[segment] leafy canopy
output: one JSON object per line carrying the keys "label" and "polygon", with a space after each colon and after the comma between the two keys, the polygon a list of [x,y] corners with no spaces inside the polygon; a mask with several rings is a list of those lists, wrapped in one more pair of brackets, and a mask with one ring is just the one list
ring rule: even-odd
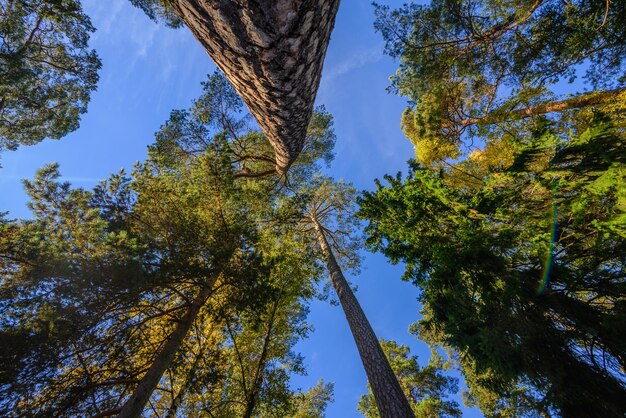
{"label": "leafy canopy", "polygon": [[[626,30],[623,23],[626,19],[626,7],[623,2],[610,2],[591,0],[471,0],[434,0],[426,5],[410,3],[394,10],[377,4],[375,26],[386,40],[386,53],[400,60],[399,70],[392,78],[392,90],[409,99],[411,104],[403,115],[402,126],[406,135],[416,146],[418,160],[426,166],[459,156],[461,143],[475,136],[480,139],[477,145],[489,141],[489,131],[498,130],[498,138],[505,132],[518,129],[519,124],[509,122],[536,114],[562,111],[608,100],[614,97],[614,91],[598,91],[603,88],[623,88],[626,80]],[[593,91],[580,100],[560,101],[554,90],[557,82],[564,81],[571,83],[584,72],[585,87]]]}
{"label": "leafy canopy", "polygon": [[46,138],[58,139],[78,128],[80,115],[86,112],[91,92],[95,90],[101,64],[94,50],[88,48],[90,33],[94,31],[88,16],[83,13],[79,0],[16,0],[0,3],[0,149],[14,150],[20,145],[32,145]]}
{"label": "leafy canopy", "polygon": [[565,140],[545,124],[516,149],[512,164],[489,169],[481,182],[469,187],[447,182],[448,173],[435,173],[413,162],[409,178],[387,176],[388,186],[378,182],[377,190],[362,197],[360,215],[369,221],[367,245],[386,254],[392,262],[406,262],[406,278],[419,286],[424,315],[415,329],[423,339],[457,351],[470,391],[468,401],[478,404],[486,415],[560,414],[564,416],[589,415],[618,416],[626,409],[624,375],[626,348],[624,339],[626,234],[626,150],[623,136],[600,114],[578,134]]}

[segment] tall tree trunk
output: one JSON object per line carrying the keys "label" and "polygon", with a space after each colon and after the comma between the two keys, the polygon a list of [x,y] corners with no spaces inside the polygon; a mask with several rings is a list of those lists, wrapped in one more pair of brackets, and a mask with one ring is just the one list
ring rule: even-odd
{"label": "tall tree trunk", "polygon": [[199,41],[242,98],[273,146],[276,154],[276,168],[279,173],[284,173],[302,149],[320,79],[323,62],[340,0],[168,0],[178,15]]}
{"label": "tall tree trunk", "polygon": [[504,113],[500,113],[496,112],[481,118],[474,118],[462,120],[460,123],[464,127],[472,125],[487,125],[512,120],[516,120],[538,115],[564,111],[571,109],[576,109],[604,103],[615,98],[626,91],[626,87],[621,87],[617,89],[593,92],[574,97],[559,101],[551,102],[514,110]]}
{"label": "tall tree trunk", "polygon": [[412,410],[369,322],[343,274],[341,269],[336,260],[321,226],[317,221],[313,220],[318,242],[326,259],[327,266],[331,280],[339,299],[347,319],[355,341],[371,387],[381,418],[415,418]]}
{"label": "tall tree trunk", "polygon": [[200,290],[197,296],[195,297],[184,316],[179,321],[175,329],[169,337],[154,361],[130,397],[121,408],[118,418],[134,418],[139,417],[165,371],[170,367],[176,353],[182,344],[190,329],[198,315],[201,308],[205,303],[211,292],[217,276],[204,286]]}

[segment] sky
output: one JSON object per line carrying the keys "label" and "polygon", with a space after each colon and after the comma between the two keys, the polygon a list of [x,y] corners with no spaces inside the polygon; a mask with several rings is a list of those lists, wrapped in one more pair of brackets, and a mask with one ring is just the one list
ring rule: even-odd
{"label": "sky", "polygon": [[[0,158],[0,211],[8,211],[11,218],[30,216],[20,179],[32,179],[37,169],[50,162],[59,162],[63,179],[78,187],[92,188],[98,181],[123,168],[130,173],[134,163],[145,159],[154,134],[167,119],[172,109],[186,109],[201,92],[200,82],[217,68],[186,28],[175,30],[154,23],[126,0],[83,0],[83,6],[97,30],[91,40],[103,63],[97,92],[93,93],[88,112],[82,117],[81,128],[58,141],[46,140],[36,145],[4,153]],[[413,156],[412,146],[400,130],[400,118],[407,101],[385,91],[398,64],[383,54],[384,44],[381,36],[373,30],[373,8],[368,0],[342,0],[326,57],[316,104],[325,106],[333,116],[337,139],[335,160],[327,173],[351,182],[359,189],[372,189],[376,178],[406,170],[406,161]],[[321,378],[335,385],[335,401],[327,409],[328,418],[349,418],[362,416],[355,410],[359,397],[366,392],[366,377],[346,320],[340,307],[321,301],[312,302],[308,320],[316,330],[295,347],[305,358],[308,375],[295,377],[292,386],[307,389]],[[401,280],[403,266],[393,266],[380,254],[366,253],[361,274],[349,279],[358,287],[357,296],[377,335],[409,346],[424,366],[430,355],[428,347],[407,332],[409,325],[419,318],[418,290],[414,286]],[[464,417],[483,416],[475,409],[464,408]],[[389,0],[380,2],[398,7],[403,0]]]}

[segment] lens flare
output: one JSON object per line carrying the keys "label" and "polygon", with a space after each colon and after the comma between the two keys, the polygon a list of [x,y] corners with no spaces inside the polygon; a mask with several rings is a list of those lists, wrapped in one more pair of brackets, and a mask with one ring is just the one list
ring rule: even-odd
{"label": "lens flare", "polygon": [[537,294],[542,294],[544,291],[549,281],[553,262],[554,251],[556,244],[557,222],[557,184],[556,179],[554,179],[552,188],[553,196],[552,212],[551,233],[550,244],[543,271],[542,279],[540,284],[537,290]]}

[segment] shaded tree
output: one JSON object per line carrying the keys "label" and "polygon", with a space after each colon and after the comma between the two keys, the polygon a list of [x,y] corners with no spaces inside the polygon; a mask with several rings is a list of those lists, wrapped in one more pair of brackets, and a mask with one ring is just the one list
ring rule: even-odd
{"label": "shaded tree", "polygon": [[618,131],[602,115],[598,115],[575,137],[564,140],[544,124],[518,148],[512,164],[488,171],[482,185],[472,188],[454,187],[445,183],[446,172],[438,175],[413,163],[409,178],[387,177],[388,187],[378,183],[376,192],[366,194],[362,197],[360,216],[369,220],[367,244],[387,255],[392,262],[407,262],[405,278],[419,286],[424,307],[418,328],[420,336],[431,343],[450,347],[457,351],[471,392],[469,400],[476,403],[489,415],[573,416],[586,415],[621,416],[626,409],[623,378],[624,356],[624,333],[620,326],[624,313],[624,240],[623,142]]}
{"label": "shaded tree", "polygon": [[80,115],[86,112],[91,93],[95,90],[101,64],[95,52],[88,47],[90,33],[94,31],[89,18],[83,12],[78,0],[53,1],[49,0],[18,0],[3,2],[0,6],[0,149],[14,150],[20,145],[32,145],[46,138],[58,139],[78,128]]}

